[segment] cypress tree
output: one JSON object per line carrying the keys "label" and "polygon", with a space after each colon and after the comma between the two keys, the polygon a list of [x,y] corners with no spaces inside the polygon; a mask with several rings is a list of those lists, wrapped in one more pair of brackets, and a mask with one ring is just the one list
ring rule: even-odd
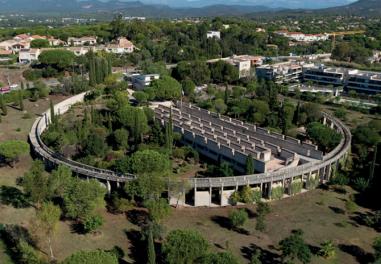
{"label": "cypress tree", "polygon": [[7,108],[4,100],[3,95],[0,95],[0,107],[2,111],[2,113],[5,117],[7,114]]}
{"label": "cypress tree", "polygon": [[152,227],[150,227],[149,232],[149,233],[147,241],[147,263],[150,264],[156,264],[156,256],[154,243],[153,236]]}
{"label": "cypress tree", "polygon": [[293,120],[293,124],[297,125],[298,127],[299,123],[300,107],[300,102],[299,100],[296,108],[296,109],[294,113]]}
{"label": "cypress tree", "polygon": [[249,154],[246,159],[246,173],[247,175],[251,175],[254,174],[255,170],[254,166],[254,162],[253,158],[251,154]]}
{"label": "cypress tree", "polygon": [[282,134],[285,135],[287,131],[286,116],[284,107],[284,103],[283,103],[279,111],[279,125],[282,130]]}
{"label": "cypress tree", "polygon": [[102,81],[101,79],[102,83],[109,74],[108,73],[109,70],[108,67],[109,69],[108,64],[108,60],[107,60],[103,58],[102,61]]}
{"label": "cypress tree", "polygon": [[102,82],[102,75],[101,62],[100,58],[96,58],[95,61],[95,67],[96,79],[96,83],[98,84]]}
{"label": "cypress tree", "polygon": [[18,96],[19,104],[20,111],[24,111],[23,97],[22,90],[19,90]]}
{"label": "cypress tree", "polygon": [[224,96],[224,103],[227,104],[228,104],[229,93],[228,89],[228,85],[226,84]]}
{"label": "cypress tree", "polygon": [[107,115],[108,119],[108,128],[110,133],[112,133],[113,129],[112,128],[112,118],[110,113]]}
{"label": "cypress tree", "polygon": [[165,141],[167,149],[170,154],[172,154],[173,144],[173,134],[172,117],[172,112],[170,109],[170,115],[167,125],[166,123],[165,132]]}
{"label": "cypress tree", "polygon": [[50,100],[50,115],[51,123],[54,124],[56,123],[56,119],[55,115],[54,106],[52,100]]}
{"label": "cypress tree", "polygon": [[107,58],[108,64],[107,63],[108,67],[108,75],[111,75],[112,73],[112,60],[110,56]]}

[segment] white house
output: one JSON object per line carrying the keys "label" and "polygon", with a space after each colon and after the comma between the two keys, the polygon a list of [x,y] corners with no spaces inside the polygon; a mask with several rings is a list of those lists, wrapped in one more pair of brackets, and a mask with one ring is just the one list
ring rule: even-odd
{"label": "white house", "polygon": [[221,38],[221,34],[220,31],[209,31],[207,32],[207,36],[208,40],[209,38],[213,38],[220,39]]}
{"label": "white house", "polygon": [[113,54],[118,54],[133,53],[134,49],[134,47],[133,43],[126,38],[119,38],[116,44],[110,44],[105,47],[105,51],[108,52],[115,53]]}
{"label": "white house", "polygon": [[41,51],[40,49],[36,49],[30,48],[32,49],[21,49],[19,52],[19,62],[22,63],[29,63],[35,61],[37,61],[41,53]]}
{"label": "white house", "polygon": [[89,36],[91,37],[83,37],[79,38],[71,37],[68,38],[68,44],[74,46],[83,46],[87,45],[88,46],[92,46],[96,44],[97,42],[97,38],[95,37]]}

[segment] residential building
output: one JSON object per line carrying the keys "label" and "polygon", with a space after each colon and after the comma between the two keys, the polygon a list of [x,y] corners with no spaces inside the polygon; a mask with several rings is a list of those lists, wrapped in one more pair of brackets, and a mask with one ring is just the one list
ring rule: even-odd
{"label": "residential building", "polygon": [[77,56],[80,56],[85,55],[91,50],[96,51],[95,47],[67,47],[66,50],[68,50],[72,52]]}
{"label": "residential building", "polygon": [[302,76],[302,63],[294,62],[290,61],[290,62],[279,63],[270,65],[263,65],[256,68],[256,74],[258,79],[262,79],[274,81],[274,82],[279,84],[284,83],[292,83],[299,82]]}
{"label": "residential building", "polygon": [[68,40],[68,45],[75,46],[92,46],[96,44],[97,44],[97,38],[95,37],[89,36],[91,37],[82,37],[78,38],[74,37],[69,37]]}
{"label": "residential building", "polygon": [[360,93],[375,94],[381,92],[381,73],[379,72],[362,71],[355,69],[328,67],[326,67],[323,65],[308,65],[303,68],[303,78],[304,82],[311,81],[311,82],[326,86],[331,85],[335,87],[342,86],[347,91],[353,90]]}
{"label": "residential building", "polygon": [[251,62],[249,59],[245,58],[234,57],[226,62],[230,63],[238,69],[239,77],[240,78],[250,77],[251,75]]}
{"label": "residential building", "polygon": [[34,61],[38,61],[38,59],[41,53],[41,50],[39,49],[35,49],[31,48],[29,49],[21,49],[19,53],[19,62],[22,63],[29,63]]}
{"label": "residential building", "polygon": [[147,87],[150,86],[152,81],[157,80],[161,77],[160,76],[159,74],[147,74],[143,75],[139,74],[140,75],[132,75],[131,77],[131,81],[134,89],[138,90],[142,90]]}
{"label": "residential building", "polygon": [[342,86],[344,85],[345,80],[348,70],[341,68],[330,67],[326,67],[322,64],[320,65],[316,65],[312,64],[304,67],[303,68],[303,80],[306,82],[310,81],[321,85],[325,85]]}
{"label": "residential building", "polygon": [[207,34],[207,38],[209,39],[213,38],[217,39],[221,39],[221,35],[220,31],[208,31]]}
{"label": "residential building", "polygon": [[372,94],[381,93],[381,73],[379,72],[371,72],[355,70],[349,72],[347,77],[346,84],[346,88],[349,92],[349,90],[353,90],[360,93],[365,93]]}
{"label": "residential building", "polygon": [[116,44],[110,44],[105,47],[105,51],[108,52],[116,54],[118,54],[133,53],[134,49],[134,47],[133,43],[126,38],[119,38]]}
{"label": "residential building", "polygon": [[281,30],[274,33],[285,37],[288,38],[293,41],[302,42],[308,42],[325,41],[329,39],[329,35],[327,34],[305,34],[301,32],[290,32],[286,30]]}

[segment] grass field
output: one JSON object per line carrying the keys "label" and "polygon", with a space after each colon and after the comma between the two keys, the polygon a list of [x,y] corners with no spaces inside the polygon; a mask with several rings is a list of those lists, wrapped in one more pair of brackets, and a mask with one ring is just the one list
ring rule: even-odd
{"label": "grass field", "polygon": [[[244,262],[248,262],[251,253],[255,247],[259,247],[263,253],[264,263],[278,263],[280,259],[277,247],[279,241],[290,234],[292,229],[300,228],[304,230],[307,243],[315,250],[324,240],[332,240],[338,248],[336,258],[329,261],[319,257],[313,257],[313,263],[366,263],[371,260],[372,249],[371,245],[373,240],[378,235],[374,230],[359,224],[356,220],[356,214],[363,213],[368,209],[359,207],[357,213],[351,214],[345,213],[345,202],[353,191],[349,190],[347,195],[320,189],[271,203],[272,212],[267,216],[267,232],[261,233],[255,230],[255,206],[246,207],[251,216],[242,233],[229,229],[226,224],[228,214],[234,208],[191,208],[173,209],[172,213],[164,223],[167,232],[176,228],[189,229],[197,229],[210,243],[212,250],[230,250]],[[132,257],[137,261],[136,248],[141,244],[136,239],[136,231],[140,228],[131,222],[131,218],[124,214],[116,215],[108,213],[105,209],[100,211],[106,221],[98,235],[81,235],[74,232],[70,222],[60,222],[53,243],[53,248],[57,259],[61,260],[78,250],[105,249],[110,249],[116,246],[122,248],[126,255],[125,260],[129,263],[133,263]],[[9,107],[7,116],[3,116],[0,125],[0,140],[15,139],[27,140],[27,135],[36,115],[49,108],[49,100],[41,100],[35,103],[25,101],[26,112],[33,114],[31,119],[23,119],[24,113]],[[0,224],[18,224],[32,230],[35,213],[33,207],[16,208],[0,200]],[[29,168],[32,158],[28,155],[21,158],[14,168],[6,167],[0,167],[0,187],[19,188],[16,183],[18,177],[22,176]],[[0,240],[0,263],[13,263],[7,254],[4,245]],[[37,243],[42,254],[46,254],[48,248],[42,239]],[[53,101],[59,101],[64,97],[52,97]],[[360,114],[356,118],[363,119]]]}
{"label": "grass field", "polygon": [[[357,213],[350,215],[345,213],[345,201],[350,194],[343,194],[319,189],[293,197],[271,203],[272,212],[266,218],[267,228],[266,232],[262,233],[255,230],[255,206],[245,207],[252,217],[244,227],[247,232],[240,233],[228,228],[227,219],[228,213],[234,208],[190,209],[175,210],[166,223],[167,231],[180,228],[198,229],[202,235],[208,239],[213,248],[217,250],[230,250],[246,262],[254,248],[258,247],[263,250],[264,258],[270,263],[276,263],[280,260],[277,246],[279,241],[290,234],[291,230],[299,228],[305,232],[305,239],[310,246],[317,247],[325,240],[331,240],[340,248],[335,259],[327,261],[320,257],[314,257],[313,263],[363,263],[372,258],[368,255],[372,252],[371,244],[377,234],[373,229],[359,225],[354,219]],[[359,208],[360,213],[367,212],[365,208]]]}

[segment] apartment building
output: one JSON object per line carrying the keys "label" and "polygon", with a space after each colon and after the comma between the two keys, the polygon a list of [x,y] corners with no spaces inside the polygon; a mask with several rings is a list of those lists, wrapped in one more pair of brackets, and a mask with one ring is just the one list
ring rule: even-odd
{"label": "apartment building", "polygon": [[356,69],[352,69],[331,67],[326,67],[323,65],[308,65],[303,68],[303,78],[304,82],[311,81],[318,84],[323,85],[341,86],[348,91],[353,90],[360,93],[376,94],[381,92],[381,73],[378,72],[362,71]]}
{"label": "apartment building", "polygon": [[356,70],[349,73],[348,74],[346,82],[346,86],[345,84],[347,90],[353,90],[360,93],[376,94],[381,92],[381,73],[362,71],[361,71]]}
{"label": "apartment building", "polygon": [[347,69],[332,67],[326,67],[323,65],[316,65],[312,64],[304,67],[303,68],[303,80],[306,82],[310,81],[321,85],[343,86],[345,81],[346,75],[348,71]]}
{"label": "apartment building", "polygon": [[303,71],[302,70],[302,63],[290,62],[279,63],[270,65],[263,65],[256,68],[256,74],[258,79],[262,79],[274,81],[274,82],[279,84],[286,83],[292,83],[299,82],[302,76]]}

